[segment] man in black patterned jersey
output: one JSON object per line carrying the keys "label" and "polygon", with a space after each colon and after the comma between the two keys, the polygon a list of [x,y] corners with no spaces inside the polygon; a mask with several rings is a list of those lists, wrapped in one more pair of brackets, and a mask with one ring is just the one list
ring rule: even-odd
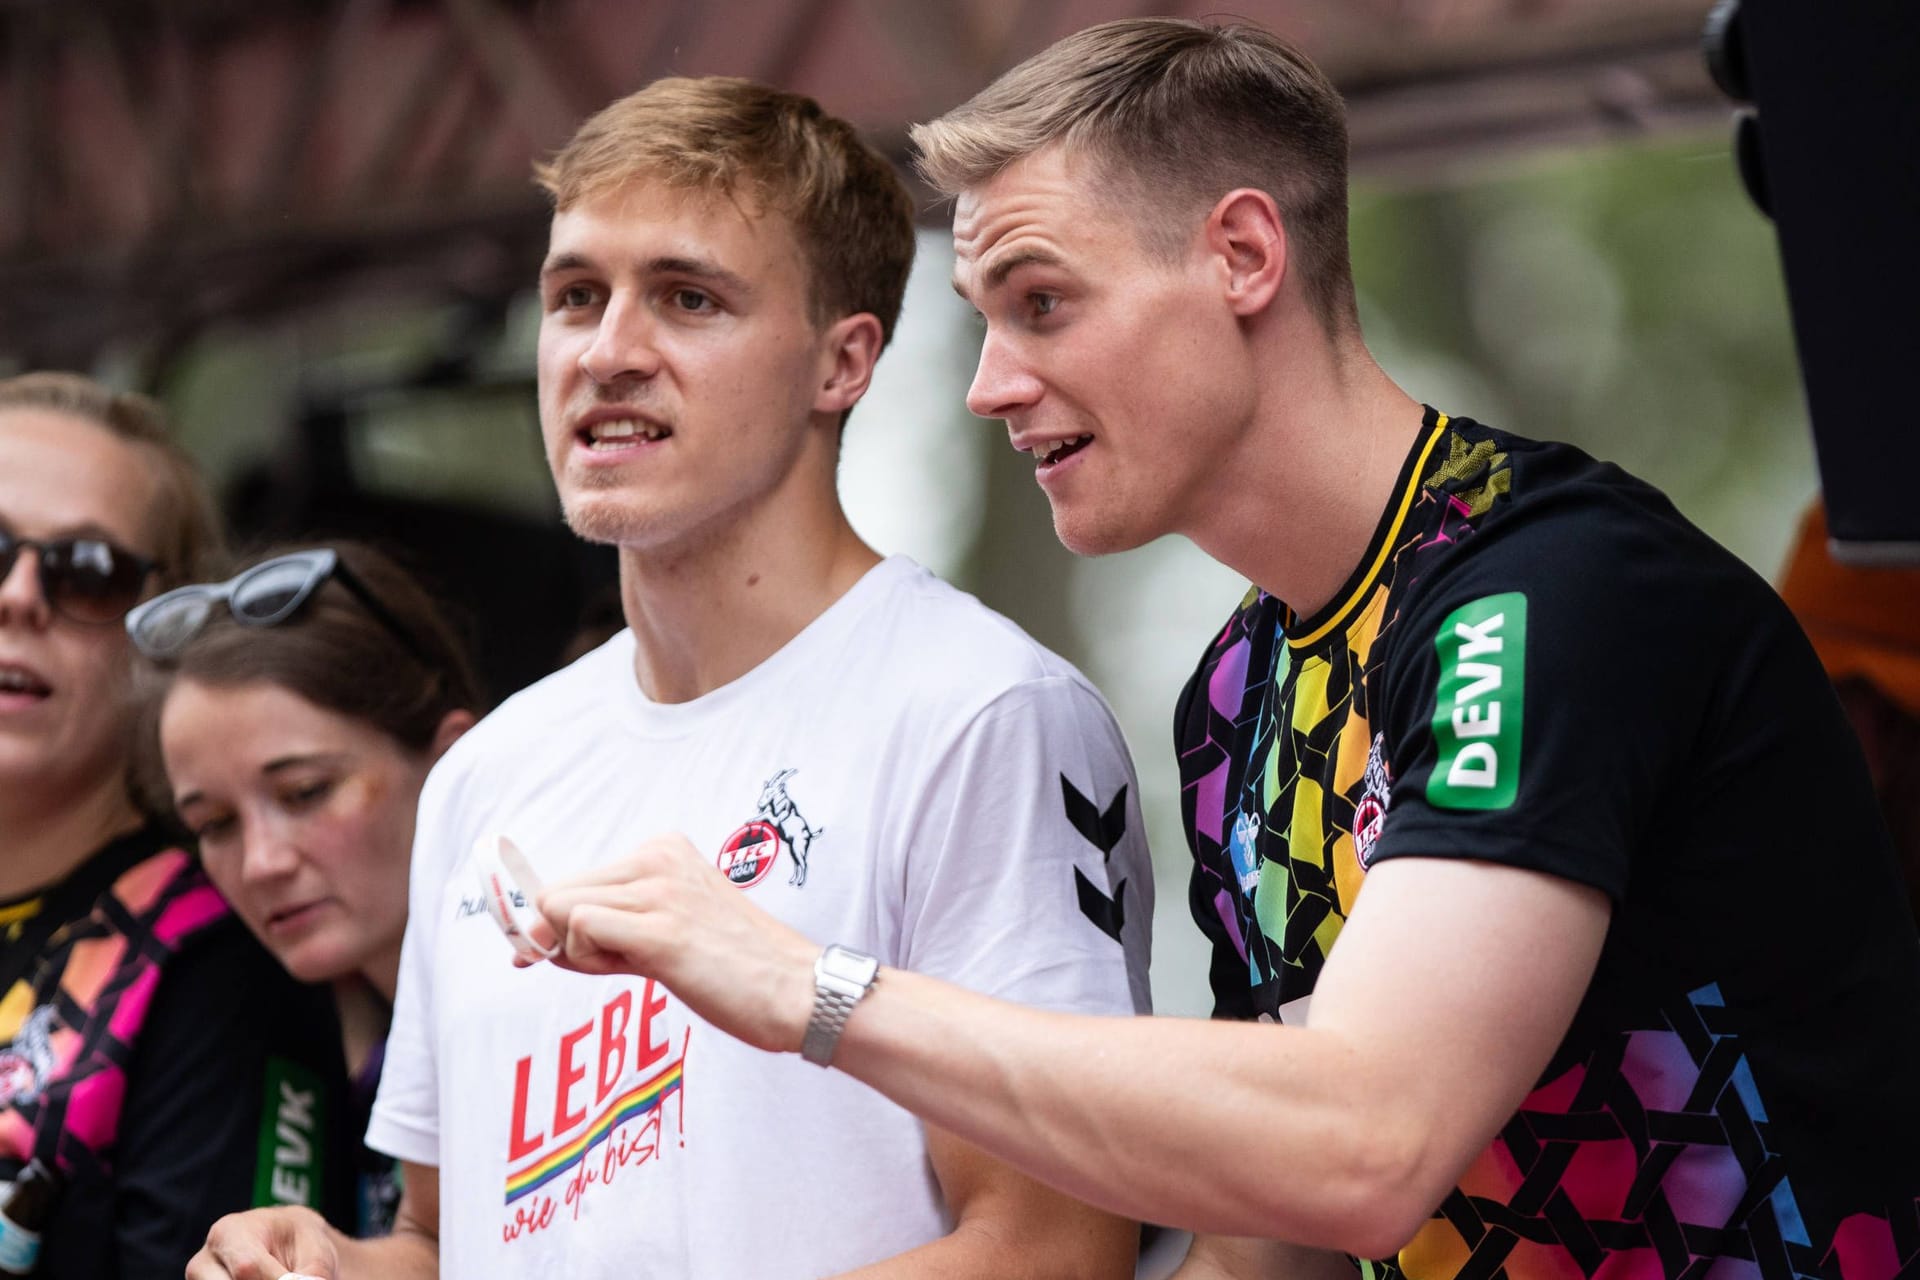
{"label": "man in black patterned jersey", "polygon": [[[1113,552],[1179,532],[1256,584],[1207,649],[1176,713],[1197,920],[1213,942],[1216,1020],[1087,1019],[1014,1009],[893,968],[837,1010],[835,1065],[976,1145],[1105,1208],[1198,1233],[1180,1277],[1365,1275],[1371,1280],[1888,1279],[1920,1270],[1920,951],[1860,754],[1809,644],[1771,589],[1644,484],[1569,447],[1527,440],[1419,405],[1373,362],[1359,332],[1347,255],[1344,109],[1324,76],[1259,30],[1144,18],[1095,27],[1058,43],[915,135],[925,175],[955,202],[956,288],[985,318],[972,411],[1007,420],[1013,446],[1032,454],[1061,539],[1079,553]],[[701,1000],[706,1019],[759,1045],[796,1044],[808,1021],[806,974]],[[581,935],[633,965],[673,937],[632,906]],[[618,888],[633,903],[658,903],[663,883]],[[808,954],[762,923],[768,953]],[[742,925],[752,908],[717,894],[714,908]]]}

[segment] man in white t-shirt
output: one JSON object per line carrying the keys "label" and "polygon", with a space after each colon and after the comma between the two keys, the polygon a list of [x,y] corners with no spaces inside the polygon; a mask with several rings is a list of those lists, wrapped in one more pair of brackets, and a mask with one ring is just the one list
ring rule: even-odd
{"label": "man in white t-shirt", "polygon": [[[557,208],[541,280],[540,397],[545,446],[570,524],[585,537],[619,545],[627,632],[501,706],[436,767],[420,803],[399,995],[369,1142],[405,1162],[400,1224],[388,1240],[347,1241],[297,1209],[224,1218],[187,1274],[193,1278],[429,1276],[699,1277],[1131,1275],[1136,1229],[1030,1181],[839,1073],[828,1072],[840,971],[900,965],[1041,1008],[1126,1014],[1144,1010],[1151,883],[1130,764],[1111,714],[1082,676],[1003,619],[903,558],[881,560],[849,527],[834,490],[840,432],[891,332],[912,257],[911,206],[886,161],[809,100],[737,80],[664,80],[602,112],[539,174]],[[490,919],[472,849],[504,834],[547,880],[625,880],[634,860],[687,855],[692,892],[746,895],[830,957],[817,980],[824,1019],[806,1060],[741,1044],[695,1017],[667,982],[520,964]],[[687,973],[779,999],[764,953],[724,930],[672,936]]]}

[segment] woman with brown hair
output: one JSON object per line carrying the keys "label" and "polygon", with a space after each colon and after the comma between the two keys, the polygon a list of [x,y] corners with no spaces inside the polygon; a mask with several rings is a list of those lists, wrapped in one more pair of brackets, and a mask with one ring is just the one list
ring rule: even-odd
{"label": "woman with brown hair", "polygon": [[[423,590],[389,558],[363,545],[338,544],[260,556],[228,581],[182,587],[135,609],[126,624],[136,645],[168,678],[158,709],[158,734],[171,794],[180,819],[197,836],[206,870],[249,927],[295,978],[332,987],[353,1083],[355,1133],[363,1133],[381,1068],[407,914],[409,857],[417,798],[430,766],[474,720],[480,703],[470,665],[458,638]],[[398,1195],[393,1162],[361,1147],[359,1235],[388,1230]]]}
{"label": "woman with brown hair", "polygon": [[138,805],[127,782],[133,722],[129,647],[121,618],[147,593],[190,578],[217,547],[217,524],[190,462],[169,438],[156,405],[69,374],[37,373],[0,381],[0,1180],[0,1268],[11,1274],[102,1277],[178,1274],[214,1215],[250,1205],[296,1200],[343,1213],[345,1195],[329,1198],[321,1172],[330,1136],[319,1122],[325,1105],[344,1090],[328,1009],[283,974],[233,917],[190,853]]}

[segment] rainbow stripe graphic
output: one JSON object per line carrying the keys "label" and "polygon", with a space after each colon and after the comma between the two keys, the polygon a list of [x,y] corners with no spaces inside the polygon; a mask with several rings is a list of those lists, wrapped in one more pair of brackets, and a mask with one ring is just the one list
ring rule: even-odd
{"label": "rainbow stripe graphic", "polygon": [[607,1139],[614,1130],[629,1120],[658,1108],[666,1097],[681,1089],[684,1063],[684,1056],[620,1097],[613,1100],[582,1135],[507,1177],[505,1203],[509,1204],[561,1176],[583,1161],[592,1149]]}

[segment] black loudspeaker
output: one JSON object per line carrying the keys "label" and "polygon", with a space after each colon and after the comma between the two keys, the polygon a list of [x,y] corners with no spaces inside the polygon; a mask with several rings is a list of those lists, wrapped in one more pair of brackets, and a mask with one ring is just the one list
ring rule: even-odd
{"label": "black loudspeaker", "polygon": [[1794,329],[1836,556],[1853,562],[1920,562],[1920,397],[1915,394],[1915,366],[1920,364],[1920,4],[1913,0],[1724,0],[1710,17],[1705,42],[1708,65],[1723,90],[1754,105],[1737,124],[1735,150],[1750,193],[1775,220]]}

